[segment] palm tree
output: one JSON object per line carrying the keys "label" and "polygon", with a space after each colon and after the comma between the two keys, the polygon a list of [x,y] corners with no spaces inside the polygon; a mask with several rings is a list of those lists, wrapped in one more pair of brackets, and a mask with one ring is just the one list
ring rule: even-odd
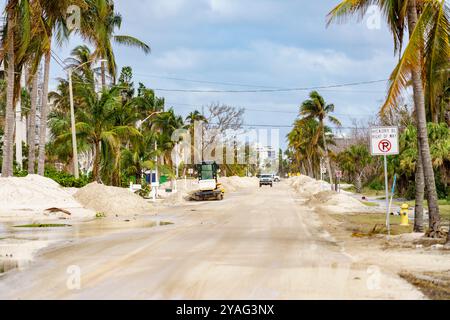
{"label": "palm tree", "polygon": [[57,40],[61,43],[62,39],[68,36],[68,31],[65,24],[66,11],[69,5],[76,4],[80,6],[84,6],[84,0],[48,0],[41,3],[41,23],[45,30],[47,44],[46,48],[42,48],[44,55],[44,72],[43,87],[39,135],[38,169],[38,175],[44,175],[45,165],[46,138],[47,132],[48,108],[48,93],[49,85],[50,67],[52,52],[52,37],[55,31],[56,31]]}
{"label": "palm tree", "polygon": [[158,147],[161,151],[162,155],[163,164],[167,163],[170,166],[172,166],[172,162],[171,153],[174,147],[175,147],[175,143],[172,139],[172,135],[175,130],[183,128],[184,124],[182,117],[175,114],[175,113],[172,107],[168,111],[158,114],[155,118],[153,122],[154,127],[152,128],[159,133],[158,140]]}
{"label": "palm tree", "polygon": [[[116,29],[120,29],[122,21],[122,17],[118,13],[114,12],[114,5],[112,0],[85,0],[90,9],[82,13],[82,26],[81,35],[90,42],[94,44],[96,49],[93,54],[95,58],[107,60],[108,73],[113,77],[115,83],[117,68],[111,40],[115,41],[116,43],[141,49],[144,53],[148,54],[151,50],[148,45],[136,38],[125,35],[114,35]],[[105,62],[101,63],[101,80],[103,89],[106,85],[106,71]]]}
{"label": "palm tree", "polygon": [[320,125],[319,129],[317,133],[322,135],[322,140],[324,144],[324,150],[327,167],[330,179],[330,184],[333,185],[333,180],[330,161],[329,156],[327,144],[327,140],[325,136],[325,126],[324,122],[327,120],[339,126],[341,125],[340,121],[335,117],[330,115],[330,113],[334,112],[334,108],[335,108],[333,104],[327,104],[322,96],[316,91],[312,91],[309,95],[310,99],[304,101],[300,107],[300,115],[305,117],[307,119],[317,119]]}
{"label": "palm tree", "polygon": [[353,179],[355,183],[356,192],[361,193],[362,191],[362,180],[368,168],[372,161],[372,158],[369,152],[367,145],[361,144],[356,144],[358,145],[353,145],[344,151],[338,154],[337,158],[341,168],[349,174]]}
{"label": "palm tree", "polygon": [[31,29],[30,28],[30,10],[29,1],[8,0],[6,4],[6,24],[2,32],[2,37],[1,41],[2,51],[0,54],[0,60],[4,62],[5,67],[6,83],[5,123],[3,142],[2,176],[7,177],[13,175],[13,154],[15,118],[14,102],[21,92],[20,84],[20,76],[16,76],[21,74],[26,48],[29,42]]}
{"label": "palm tree", "polygon": [[[314,178],[318,176],[319,168],[318,164],[325,151],[325,146],[335,145],[333,140],[332,131],[329,127],[325,126],[322,129],[319,121],[313,118],[302,118],[295,121],[293,130],[287,136],[290,150],[292,149],[293,161],[297,163],[300,168],[303,168],[303,172],[306,172],[309,176]],[[320,134],[323,129],[325,134]],[[323,140],[325,137],[326,141]]]}
{"label": "palm tree", "polygon": [[186,122],[188,123],[190,127],[193,127],[195,122],[197,121],[201,121],[206,122],[207,120],[206,118],[200,111],[196,110],[191,112],[186,116]]}
{"label": "palm tree", "polygon": [[35,174],[35,161],[36,153],[35,149],[36,139],[36,113],[37,109],[38,89],[38,83],[39,81],[37,72],[32,75],[31,102],[31,106],[30,110],[29,119],[28,138],[28,174]]}
{"label": "palm tree", "polygon": [[14,124],[14,105],[13,101],[14,93],[14,75],[15,71],[14,64],[14,31],[16,20],[16,10],[18,5],[18,1],[9,0],[6,8],[7,18],[7,28],[6,39],[2,42],[6,44],[6,57],[5,61],[7,85],[6,88],[5,124],[5,133],[3,139],[3,150],[2,173],[2,177],[7,177],[13,175],[13,146]]}
{"label": "palm tree", "polygon": [[[434,173],[431,161],[430,150],[427,132],[425,96],[422,75],[422,65],[433,67],[437,65],[442,65],[442,61],[448,61],[450,55],[448,35],[449,29],[446,4],[444,0],[431,0],[426,2],[421,10],[420,20],[418,16],[419,7],[415,0],[405,0],[401,1],[387,0],[372,1],[368,0],[345,0],[329,13],[329,23],[334,20],[358,13],[363,16],[369,5],[377,4],[385,15],[394,37],[395,48],[401,45],[406,25],[408,26],[410,37],[408,44],[390,78],[390,86],[385,104],[381,107],[381,112],[396,106],[402,90],[411,83],[413,88],[416,117],[416,123],[418,130],[418,141],[428,202],[429,216],[429,235],[435,237],[439,236],[440,218]],[[431,60],[435,62],[424,63]],[[420,170],[416,173],[420,175]],[[428,71],[433,73],[437,71]]]}
{"label": "palm tree", "polygon": [[[128,125],[118,126],[114,126],[114,120],[116,109],[120,103],[119,88],[114,87],[109,90],[103,90],[100,97],[91,86],[82,85],[78,87],[78,91],[82,105],[78,110],[77,117],[78,122],[76,123],[77,135],[81,141],[85,141],[90,145],[94,152],[93,179],[100,182],[100,166],[102,162],[102,154],[104,160],[109,157],[113,158],[117,165],[120,160],[120,154],[121,140],[125,138],[132,139],[141,135],[138,130],[133,127]],[[64,135],[66,137],[71,134],[69,132]]]}

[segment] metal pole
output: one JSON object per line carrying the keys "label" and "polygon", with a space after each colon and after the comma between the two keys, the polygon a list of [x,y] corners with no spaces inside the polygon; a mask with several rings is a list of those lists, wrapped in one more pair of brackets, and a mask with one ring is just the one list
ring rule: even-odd
{"label": "metal pole", "polygon": [[179,149],[179,145],[177,142],[175,146],[176,152],[176,171],[175,186],[175,190],[177,190],[177,181],[179,177],[179,165],[178,161],[179,163],[178,155]]}
{"label": "metal pole", "polygon": [[78,157],[77,147],[76,134],[75,122],[74,105],[73,93],[72,80],[72,69],[68,69],[69,81],[69,87],[70,105],[71,127],[72,140],[73,156],[73,168],[74,176],[77,180],[79,178]]}
{"label": "metal pole", "polygon": [[388,235],[389,237],[390,235],[390,221],[389,202],[389,190],[388,181],[387,162],[387,157],[385,153],[384,158],[384,164],[385,178],[385,182],[386,200],[386,224]]}
{"label": "metal pole", "polygon": [[[22,106],[21,95],[19,94],[17,98],[15,110],[15,146],[16,154],[15,156],[17,164],[20,170],[23,170],[23,152],[22,148],[23,134],[23,125]],[[21,71],[20,80],[20,84],[19,88],[24,88],[26,84],[25,83],[25,69]]]}
{"label": "metal pole", "polygon": [[158,172],[158,164],[157,147],[157,141],[155,141],[155,178],[156,182],[155,193],[155,199],[158,194],[158,187],[159,183]]}

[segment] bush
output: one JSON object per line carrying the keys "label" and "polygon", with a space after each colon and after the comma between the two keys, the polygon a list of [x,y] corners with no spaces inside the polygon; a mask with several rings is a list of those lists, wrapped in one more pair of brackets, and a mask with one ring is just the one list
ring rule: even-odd
{"label": "bush", "polygon": [[375,180],[371,182],[368,186],[370,189],[378,191],[384,190],[384,184],[376,180]]}
{"label": "bush", "polygon": [[85,175],[81,175],[79,179],[77,179],[72,175],[65,172],[60,172],[55,169],[56,168],[50,167],[46,167],[45,172],[45,177],[47,177],[55,181],[59,184],[64,187],[70,187],[81,188],[91,182],[91,178]]}

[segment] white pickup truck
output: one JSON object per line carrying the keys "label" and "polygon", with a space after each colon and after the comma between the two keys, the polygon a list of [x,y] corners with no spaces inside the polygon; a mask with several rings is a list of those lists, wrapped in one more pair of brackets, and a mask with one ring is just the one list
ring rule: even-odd
{"label": "white pickup truck", "polygon": [[270,185],[270,187],[273,187],[273,175],[271,174],[261,174],[259,178],[259,186],[262,187],[264,185]]}

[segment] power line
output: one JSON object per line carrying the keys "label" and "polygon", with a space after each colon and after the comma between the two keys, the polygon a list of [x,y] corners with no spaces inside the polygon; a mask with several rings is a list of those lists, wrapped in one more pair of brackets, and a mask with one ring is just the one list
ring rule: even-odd
{"label": "power line", "polygon": [[153,89],[156,91],[171,92],[199,93],[263,93],[280,92],[303,91],[315,90],[331,88],[335,88],[355,86],[385,82],[389,80],[384,79],[382,80],[376,80],[360,82],[348,83],[331,85],[310,87],[286,88],[270,89],[248,90],[211,90],[189,89],[175,89],[157,88]]}
{"label": "power line", "polygon": [[[247,87],[252,88],[262,88],[274,90],[286,90],[278,86],[257,85],[251,84],[238,83],[230,82],[214,81],[206,80],[200,80],[184,78],[165,76],[161,76],[152,74],[136,73],[132,73],[138,76],[159,79],[172,80],[176,81],[198,83],[211,84],[215,84],[227,86]],[[331,90],[323,89],[324,91],[333,92],[340,92],[363,93],[380,93],[385,92],[380,90],[357,90],[359,91],[351,90],[346,91],[342,90]],[[382,80],[380,81],[386,81]]]}
{"label": "power line", "polygon": [[150,74],[134,73],[134,75],[159,79],[173,80],[178,81],[209,84],[216,84],[228,86],[238,86],[243,87],[258,88],[277,89],[277,87],[260,85],[248,84],[239,83],[227,82],[216,81],[200,80],[190,79],[175,77],[159,76]]}
{"label": "power line", "polygon": [[[242,124],[243,127],[258,127],[277,128],[293,128],[294,126],[295,125],[276,124]],[[367,127],[359,127],[339,126],[327,126],[327,127],[335,130],[346,129],[370,129]]]}
{"label": "power line", "polygon": [[[249,107],[243,106],[241,107],[245,109],[245,111],[258,112],[277,113],[296,114],[300,113],[298,111],[278,110],[257,109]],[[191,104],[174,102],[166,101],[165,103],[170,106],[185,106],[195,108],[199,108],[201,104]],[[374,114],[368,113],[360,113],[356,114],[344,113],[333,113],[334,115],[341,116],[371,116]],[[258,108],[266,108],[262,106],[261,106]],[[274,108],[272,107],[266,107],[269,108]]]}

